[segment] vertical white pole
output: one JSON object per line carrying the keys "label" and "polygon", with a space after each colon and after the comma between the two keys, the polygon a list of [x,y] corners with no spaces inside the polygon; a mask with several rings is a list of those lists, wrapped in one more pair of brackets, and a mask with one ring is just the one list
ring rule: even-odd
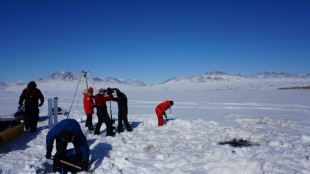
{"label": "vertical white pole", "polygon": [[58,124],[58,97],[54,97],[54,125]]}
{"label": "vertical white pole", "polygon": [[50,130],[53,126],[53,121],[52,106],[52,98],[48,98],[48,113],[49,119],[48,126]]}

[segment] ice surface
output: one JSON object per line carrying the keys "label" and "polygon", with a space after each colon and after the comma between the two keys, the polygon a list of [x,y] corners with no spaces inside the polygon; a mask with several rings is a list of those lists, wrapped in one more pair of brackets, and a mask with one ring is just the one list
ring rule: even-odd
{"label": "ice surface", "polygon": [[[128,96],[129,113],[128,118],[134,132],[125,132],[114,137],[105,137],[105,125],[101,126],[101,136],[92,135],[84,126],[86,117],[83,110],[81,88],[72,106],[70,117],[81,123],[82,128],[86,135],[91,149],[90,167],[89,171],[93,173],[114,173],[119,174],[154,173],[180,174],[184,173],[233,174],[255,174],[270,173],[275,174],[310,173],[310,161],[309,157],[310,147],[310,107],[310,90],[224,90],[218,91],[196,90],[172,90],[156,89],[148,87],[119,87]],[[69,110],[72,102],[75,88],[68,89],[64,87],[52,88],[38,86],[42,91],[46,101],[40,111],[40,119],[37,133],[31,133],[26,131],[18,138],[0,147],[0,173],[50,173],[52,169],[52,160],[45,160],[45,138],[48,132],[47,103],[47,98],[59,97],[59,106]],[[8,117],[16,111],[18,100],[22,87],[11,87],[13,88],[0,90],[0,107],[1,117]],[[154,110],[157,104],[166,100],[173,100],[175,104],[172,109],[167,111],[168,119],[163,127],[157,127],[157,118]],[[235,139],[243,139],[260,145],[240,148],[235,148],[229,145],[219,145],[218,142],[229,141]],[[111,102],[113,118],[117,119],[117,103]],[[96,124],[98,120],[94,113],[92,121]],[[58,119],[67,119],[63,115]]]}

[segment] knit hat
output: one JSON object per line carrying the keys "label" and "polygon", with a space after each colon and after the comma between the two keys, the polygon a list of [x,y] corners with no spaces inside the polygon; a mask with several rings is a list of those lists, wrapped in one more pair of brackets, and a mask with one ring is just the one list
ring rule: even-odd
{"label": "knit hat", "polygon": [[34,81],[32,81],[28,83],[27,87],[32,87],[36,88],[37,85],[36,84]]}
{"label": "knit hat", "polygon": [[93,88],[91,87],[89,87],[88,90],[88,92],[92,93],[93,92]]}
{"label": "knit hat", "polygon": [[98,92],[100,94],[104,94],[106,90],[102,88],[100,88]]}
{"label": "knit hat", "polygon": [[173,101],[170,101],[170,102],[171,107],[174,103]]}

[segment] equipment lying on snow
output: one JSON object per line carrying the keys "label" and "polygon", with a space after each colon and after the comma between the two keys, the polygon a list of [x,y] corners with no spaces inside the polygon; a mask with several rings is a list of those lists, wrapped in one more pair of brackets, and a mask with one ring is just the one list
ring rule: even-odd
{"label": "equipment lying on snow", "polygon": [[21,120],[24,120],[25,112],[21,109],[20,111],[19,108],[15,114],[14,113],[14,118],[17,118]]}
{"label": "equipment lying on snow", "polygon": [[238,139],[233,139],[233,140],[222,142],[217,143],[220,145],[225,145],[227,144],[234,147],[245,147],[254,146],[258,146],[258,144],[253,143],[246,140],[241,139],[237,140]]}
{"label": "equipment lying on snow", "polygon": [[22,123],[20,122],[20,118],[16,118],[15,117],[11,118],[0,118],[0,145],[2,145],[16,138],[21,135],[24,131],[24,123]]}
{"label": "equipment lying on snow", "polygon": [[[67,115],[68,113],[67,109],[63,109],[60,107],[58,107],[58,115]],[[54,114],[54,108],[52,108],[52,114]]]}

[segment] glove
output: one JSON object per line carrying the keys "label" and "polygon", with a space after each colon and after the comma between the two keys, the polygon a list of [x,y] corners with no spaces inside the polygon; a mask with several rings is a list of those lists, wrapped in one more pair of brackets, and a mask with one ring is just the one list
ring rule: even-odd
{"label": "glove", "polygon": [[23,108],[20,106],[18,106],[18,112],[22,113],[23,112]]}
{"label": "glove", "polygon": [[41,107],[43,104],[44,103],[41,103],[37,106]]}
{"label": "glove", "polygon": [[52,147],[50,148],[46,148],[46,156],[45,154],[46,159],[51,159]]}

